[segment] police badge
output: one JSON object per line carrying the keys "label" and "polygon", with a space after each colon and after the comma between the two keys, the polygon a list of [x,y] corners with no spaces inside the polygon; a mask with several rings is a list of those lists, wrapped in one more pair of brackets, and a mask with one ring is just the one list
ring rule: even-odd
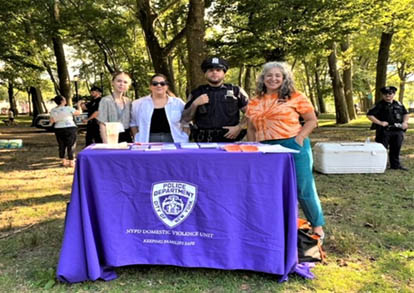
{"label": "police badge", "polygon": [[174,228],[183,222],[190,214],[195,204],[197,195],[197,189],[196,185],[183,182],[173,181],[164,181],[162,182],[157,182],[152,184],[152,193],[151,197],[152,201],[152,206],[156,214],[162,222],[170,228]]}

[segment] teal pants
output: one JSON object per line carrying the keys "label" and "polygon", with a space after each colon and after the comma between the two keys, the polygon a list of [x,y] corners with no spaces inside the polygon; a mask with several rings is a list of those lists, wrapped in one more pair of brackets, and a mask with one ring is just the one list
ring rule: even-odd
{"label": "teal pants", "polygon": [[318,195],[312,171],[313,169],[313,162],[312,151],[309,138],[306,138],[303,143],[303,147],[298,144],[294,138],[262,141],[262,143],[271,144],[279,144],[288,148],[300,151],[299,153],[294,153],[293,155],[295,164],[299,203],[307,219],[314,227],[319,226],[323,226],[325,223],[322,209]]}

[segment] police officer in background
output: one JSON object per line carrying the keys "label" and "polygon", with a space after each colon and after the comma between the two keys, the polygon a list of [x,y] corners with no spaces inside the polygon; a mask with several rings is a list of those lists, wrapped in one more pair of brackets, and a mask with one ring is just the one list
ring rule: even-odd
{"label": "police officer in background", "polygon": [[229,84],[224,83],[225,75],[229,67],[227,61],[218,57],[211,57],[204,60],[201,66],[208,84],[200,86],[191,92],[182,115],[182,122],[186,123],[193,121],[191,133],[193,139],[197,142],[232,142],[240,140],[246,135],[246,119],[244,116],[240,121],[240,111],[245,112],[248,101],[248,95],[242,88]]}
{"label": "police officer in background", "polygon": [[393,86],[387,86],[380,89],[383,99],[367,112],[367,118],[373,122],[371,129],[376,129],[376,136],[375,141],[383,144],[387,150],[389,146],[389,160],[391,169],[399,169],[407,171],[408,169],[401,165],[399,159],[400,151],[404,138],[404,132],[408,127],[408,122],[409,116],[407,111],[403,104],[394,100],[394,98],[397,88]]}
{"label": "police officer in background", "polygon": [[96,118],[98,115],[99,104],[101,100],[102,96],[102,89],[94,85],[91,89],[91,94],[92,100],[86,104],[82,104],[82,110],[88,112],[88,118],[84,120],[84,123],[87,123],[87,130],[85,140],[85,146],[95,143],[103,143],[100,135],[99,124]]}

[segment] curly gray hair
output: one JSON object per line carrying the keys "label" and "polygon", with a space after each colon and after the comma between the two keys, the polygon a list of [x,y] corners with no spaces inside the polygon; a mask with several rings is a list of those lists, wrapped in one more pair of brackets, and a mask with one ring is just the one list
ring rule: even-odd
{"label": "curly gray hair", "polygon": [[278,91],[278,96],[283,99],[290,98],[292,93],[296,91],[294,86],[294,82],[291,71],[287,63],[283,62],[269,62],[264,65],[262,71],[259,75],[257,79],[256,88],[256,93],[258,97],[263,96],[267,91],[264,81],[265,76],[270,70],[274,68],[278,68],[281,72],[283,76],[283,81],[281,86]]}

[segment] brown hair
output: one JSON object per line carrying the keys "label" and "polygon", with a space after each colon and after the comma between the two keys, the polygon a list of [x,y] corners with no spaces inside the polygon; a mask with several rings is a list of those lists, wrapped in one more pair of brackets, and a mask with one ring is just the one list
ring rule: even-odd
{"label": "brown hair", "polygon": [[[167,83],[167,87],[169,84],[169,82],[167,78],[164,74],[158,73],[157,73],[152,76],[151,75],[150,83],[152,83],[152,82],[155,77],[160,77],[164,79],[164,81]],[[174,97],[176,97],[176,95],[168,88],[167,91],[167,95]]]}

